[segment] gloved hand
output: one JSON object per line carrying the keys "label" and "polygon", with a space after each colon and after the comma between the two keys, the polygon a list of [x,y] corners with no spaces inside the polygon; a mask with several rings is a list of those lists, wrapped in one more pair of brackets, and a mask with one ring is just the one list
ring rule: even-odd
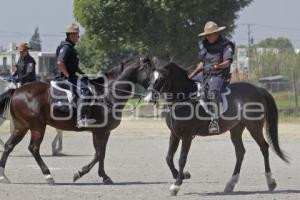
{"label": "gloved hand", "polygon": [[9,82],[15,82],[19,81],[17,77],[16,79],[16,77],[11,75],[11,76],[6,77],[5,80]]}

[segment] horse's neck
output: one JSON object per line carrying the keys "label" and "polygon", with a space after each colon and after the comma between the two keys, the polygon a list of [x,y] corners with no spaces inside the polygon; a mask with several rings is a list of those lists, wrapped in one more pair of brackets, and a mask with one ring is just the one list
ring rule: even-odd
{"label": "horse's neck", "polygon": [[[123,110],[123,108],[131,95],[133,92],[134,88],[131,88],[129,82],[132,83],[129,79],[125,78],[121,77],[123,78],[118,78],[117,80],[113,81],[110,82],[108,87],[109,89],[107,100],[111,102],[112,104],[116,103],[120,103],[120,106]],[[127,82],[129,83],[126,83]]]}
{"label": "horse's neck", "polygon": [[195,82],[191,80],[184,77],[179,80],[177,79],[172,79],[172,86],[169,92],[173,94],[172,95],[173,98],[168,101],[170,101],[174,102],[178,101],[187,100],[189,99],[190,95],[194,94],[197,90],[197,86]]}

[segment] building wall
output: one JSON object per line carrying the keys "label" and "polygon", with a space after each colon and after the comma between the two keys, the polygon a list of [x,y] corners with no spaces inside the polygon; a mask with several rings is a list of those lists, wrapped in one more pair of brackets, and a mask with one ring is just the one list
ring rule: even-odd
{"label": "building wall", "polygon": [[[56,62],[55,53],[51,52],[30,52],[30,55],[35,59],[36,63],[36,72],[37,76],[42,77],[54,78],[53,77],[53,71],[56,67]],[[19,58],[19,54],[16,52],[0,52],[0,74],[3,75],[8,75],[16,70],[15,67],[16,63]]]}

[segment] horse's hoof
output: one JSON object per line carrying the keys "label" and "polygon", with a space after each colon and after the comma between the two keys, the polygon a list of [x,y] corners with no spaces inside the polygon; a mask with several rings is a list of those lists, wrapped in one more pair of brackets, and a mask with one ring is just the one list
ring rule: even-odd
{"label": "horse's hoof", "polygon": [[9,179],[5,176],[1,176],[0,179],[0,183],[6,184],[10,184],[11,183]]}
{"label": "horse's hoof", "polygon": [[73,180],[74,184],[78,179],[82,178],[81,177],[79,173],[79,171],[77,172],[75,172],[73,176]]}
{"label": "horse's hoof", "polygon": [[172,196],[176,196],[178,193],[180,189],[180,187],[174,184],[170,186],[170,195]]}
{"label": "horse's hoof", "polygon": [[184,173],[184,179],[191,179],[191,174],[187,171],[185,172]]}
{"label": "horse's hoof", "polygon": [[228,183],[225,188],[224,191],[224,193],[229,193],[233,192],[234,188],[235,185],[230,183]]}
{"label": "horse's hoof", "polygon": [[274,190],[277,186],[277,184],[275,180],[273,180],[273,182],[269,184],[268,185],[269,191],[274,191]]}
{"label": "horse's hoof", "polygon": [[106,185],[112,185],[115,183],[110,179],[112,178],[108,178],[104,180],[103,179],[103,184]]}
{"label": "horse's hoof", "polygon": [[52,156],[56,157],[60,157],[65,156],[67,155],[59,151],[53,151],[52,154]]}
{"label": "horse's hoof", "polygon": [[52,176],[51,175],[47,175],[45,178],[45,179],[47,183],[47,184],[52,185],[56,184],[55,183],[55,182]]}

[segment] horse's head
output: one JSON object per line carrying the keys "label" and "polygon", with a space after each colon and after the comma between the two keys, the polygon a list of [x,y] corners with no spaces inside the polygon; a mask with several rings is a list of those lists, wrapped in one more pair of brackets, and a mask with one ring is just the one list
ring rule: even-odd
{"label": "horse's head", "polygon": [[105,89],[109,84],[111,82],[115,80],[126,81],[130,81],[134,83],[138,83],[140,84],[145,88],[149,87],[150,81],[150,77],[155,68],[152,64],[151,60],[147,57],[139,56],[137,56],[124,61],[119,65],[112,68],[96,77],[96,78],[90,80],[90,84],[91,82],[95,87],[98,93],[104,93]]}
{"label": "horse's head", "polygon": [[155,70],[152,74],[149,86],[147,89],[149,91],[144,99],[147,102],[152,102],[156,103],[160,94],[162,93],[171,92],[171,87],[175,92],[185,80],[188,80],[187,73],[188,72],[184,70],[174,63],[170,63],[160,69]]}
{"label": "horse's head", "polygon": [[150,77],[152,73],[155,69],[151,61],[152,60],[147,57],[142,56],[138,56],[124,61],[119,66],[114,69],[110,70],[110,75],[113,76],[117,74],[118,79],[121,80],[128,80],[134,82],[132,83],[137,83],[141,84],[144,88],[148,88],[150,81]]}

